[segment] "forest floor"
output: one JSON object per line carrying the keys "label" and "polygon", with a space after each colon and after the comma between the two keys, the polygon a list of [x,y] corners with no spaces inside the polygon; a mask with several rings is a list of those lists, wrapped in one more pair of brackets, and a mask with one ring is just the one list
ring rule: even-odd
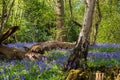
{"label": "forest floor", "polygon": [[[67,72],[63,72],[62,69],[64,63],[67,59],[67,58],[70,54],[72,51],[72,49],[53,49],[55,50],[46,51],[45,54],[46,56],[41,59],[42,60],[32,61],[27,59],[19,60],[11,60],[7,59],[3,60],[0,60],[0,80],[58,80],[65,77],[66,73]],[[120,44],[96,44],[98,45],[90,46],[89,49],[89,53],[87,58],[88,60],[88,66],[90,67],[94,67],[107,66],[105,67],[119,66],[120,64]],[[18,43],[14,44],[8,44],[4,46],[12,47],[16,47],[22,50],[24,50],[24,46],[30,47],[31,46],[36,43]]]}

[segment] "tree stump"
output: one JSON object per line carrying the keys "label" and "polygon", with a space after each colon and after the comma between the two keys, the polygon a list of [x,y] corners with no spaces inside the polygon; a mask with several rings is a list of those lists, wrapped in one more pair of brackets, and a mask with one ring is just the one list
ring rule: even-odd
{"label": "tree stump", "polygon": [[104,80],[104,73],[98,72],[96,72],[96,79],[94,80]]}

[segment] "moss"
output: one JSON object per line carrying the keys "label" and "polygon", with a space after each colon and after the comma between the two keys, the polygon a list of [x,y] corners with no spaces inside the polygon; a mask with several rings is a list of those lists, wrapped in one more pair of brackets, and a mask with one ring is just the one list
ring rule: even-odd
{"label": "moss", "polygon": [[74,69],[70,70],[66,76],[64,80],[95,80],[96,76],[96,75],[100,75],[103,74],[103,76],[99,77],[101,76],[98,76],[99,79],[108,80],[120,80],[120,67],[116,66],[112,67],[100,66],[102,67],[90,67],[87,69],[86,70],[86,71],[81,70],[83,69],[75,69],[77,70]]}

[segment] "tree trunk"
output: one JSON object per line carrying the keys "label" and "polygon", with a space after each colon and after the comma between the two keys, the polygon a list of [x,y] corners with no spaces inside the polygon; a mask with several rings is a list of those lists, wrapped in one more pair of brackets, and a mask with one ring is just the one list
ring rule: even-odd
{"label": "tree trunk", "polygon": [[64,1],[62,0],[57,0],[55,8],[56,15],[56,19],[57,33],[56,40],[61,41],[65,41],[66,39],[65,31],[64,28],[65,30],[64,23]]}
{"label": "tree trunk", "polygon": [[96,12],[98,13],[97,16],[98,18],[95,24],[95,27],[93,36],[93,40],[92,45],[95,45],[96,43],[97,36],[98,32],[99,25],[101,21],[102,16],[99,4],[99,0],[97,0],[96,3],[96,8],[97,8]]}
{"label": "tree trunk", "polygon": [[72,4],[71,0],[69,0],[69,5],[70,11],[70,15],[71,21],[73,19],[73,15]]}
{"label": "tree trunk", "polygon": [[2,0],[2,14],[0,18],[1,19],[0,23],[1,21],[0,29],[0,33],[2,33],[4,25],[4,21],[7,15],[7,8],[5,0]]}
{"label": "tree trunk", "polygon": [[73,15],[72,4],[71,0],[69,0],[69,4],[70,14],[70,20],[76,25],[80,27],[82,27],[82,26],[79,22],[75,20]]}
{"label": "tree trunk", "polygon": [[10,12],[11,12],[14,5],[15,0],[12,0],[9,10],[7,12],[7,6],[5,0],[2,0],[2,6],[3,4],[2,13],[1,20],[0,33],[2,33],[4,29],[4,27],[6,27],[8,21],[9,15],[10,17]]}
{"label": "tree trunk", "polygon": [[65,65],[64,63],[64,70],[67,70],[80,68],[85,69],[87,67],[87,63],[86,63],[88,51],[89,41],[90,31],[91,33],[92,21],[93,15],[95,3],[96,0],[91,0],[93,1],[89,0],[86,0],[86,7],[84,19],[82,28],[80,33],[79,36],[77,43],[73,51],[73,52],[69,57],[66,63]]}

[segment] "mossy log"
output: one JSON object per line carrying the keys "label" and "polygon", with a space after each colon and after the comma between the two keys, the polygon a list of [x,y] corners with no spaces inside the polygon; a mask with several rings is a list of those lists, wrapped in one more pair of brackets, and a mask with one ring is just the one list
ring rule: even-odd
{"label": "mossy log", "polygon": [[64,79],[67,80],[87,80],[89,79],[85,76],[87,76],[85,72],[84,72],[79,69],[75,69],[77,70],[73,69],[71,70],[70,70],[66,78]]}

